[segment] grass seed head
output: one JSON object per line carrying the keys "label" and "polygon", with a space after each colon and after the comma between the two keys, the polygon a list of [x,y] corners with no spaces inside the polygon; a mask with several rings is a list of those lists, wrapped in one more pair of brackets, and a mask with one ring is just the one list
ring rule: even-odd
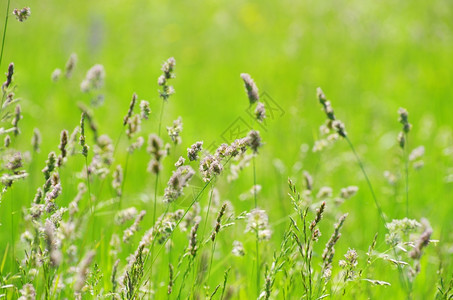
{"label": "grass seed head", "polygon": [[16,18],[19,22],[23,22],[29,18],[31,14],[31,11],[29,7],[25,7],[21,9],[17,9],[17,8],[13,10],[13,14],[17,17]]}
{"label": "grass seed head", "polygon": [[115,224],[120,225],[124,224],[125,223],[130,220],[134,219],[138,214],[138,212],[136,208],[134,207],[131,207],[124,209],[116,213],[114,220]]}
{"label": "grass seed head", "polygon": [[105,71],[103,65],[99,64],[96,64],[87,71],[85,78],[80,85],[81,91],[87,93],[93,90],[97,90],[101,89],[104,85],[105,77]]}
{"label": "grass seed head", "polygon": [[246,73],[241,73],[240,75],[244,83],[244,85],[250,104],[251,105],[258,101],[259,99],[259,93],[258,88],[254,81],[250,75]]}
{"label": "grass seed head", "polygon": [[133,113],[134,108],[136,103],[137,98],[137,94],[135,93],[133,93],[132,97],[127,114],[126,115],[123,120],[123,125],[126,125],[131,117]]}
{"label": "grass seed head", "polygon": [[232,254],[236,256],[244,256],[245,254],[244,248],[242,243],[239,241],[234,241],[233,244]]}
{"label": "grass seed head", "polygon": [[431,234],[432,236],[433,231],[428,221],[424,219],[425,228],[423,232],[420,236],[418,240],[416,242],[414,248],[410,251],[409,255],[412,259],[417,260],[421,259],[422,253],[422,249],[429,245]]}
{"label": "grass seed head", "polygon": [[252,130],[248,133],[247,138],[247,143],[250,148],[255,153],[257,153],[259,148],[262,146],[261,139],[261,137],[258,131],[254,130]]}
{"label": "grass seed head", "polygon": [[169,282],[167,288],[167,293],[169,296],[172,292],[172,288],[174,283],[173,275],[174,269],[172,264],[170,262],[169,267]]}
{"label": "grass seed head", "polygon": [[323,188],[322,186],[316,196],[319,199],[331,198],[333,193],[332,188],[324,186]]}
{"label": "grass seed head", "polygon": [[50,177],[52,172],[55,170],[57,158],[56,154],[53,151],[49,153],[48,158],[46,162],[46,167],[42,170],[43,174],[44,172],[45,180],[48,180]]}
{"label": "grass seed head", "polygon": [[198,160],[199,156],[199,153],[202,151],[203,147],[203,143],[202,141],[198,141],[189,148],[187,150],[187,154],[189,161],[194,161]]}
{"label": "grass seed head", "polygon": [[207,182],[213,178],[218,175],[220,175],[223,170],[223,165],[221,161],[216,156],[212,155],[207,155],[201,160],[199,169],[203,176],[203,181]]}
{"label": "grass seed head", "polygon": [[181,156],[180,156],[178,160],[175,164],[175,167],[179,168],[180,167],[183,165],[184,165],[185,161],[185,158]]}
{"label": "grass seed head", "polygon": [[164,197],[163,201],[166,203],[170,203],[173,202],[183,194],[183,190],[189,183],[195,173],[195,171],[189,166],[181,166],[175,171],[173,173],[168,182],[164,192]]}
{"label": "grass seed head", "polygon": [[78,267],[78,271],[75,278],[74,289],[75,293],[78,294],[80,293],[85,284],[86,279],[88,274],[89,268],[93,260],[95,255],[95,251],[92,250],[88,252],[80,263]]}
{"label": "grass seed head", "polygon": [[113,175],[112,186],[115,191],[117,196],[121,196],[122,192],[121,187],[122,187],[123,177],[123,171],[121,165],[118,164],[115,170]]}
{"label": "grass seed head", "polygon": [[151,113],[151,108],[150,110],[149,102],[145,100],[141,100],[140,105],[140,115],[142,120],[148,120],[149,116]]}
{"label": "grass seed head", "polygon": [[45,223],[44,232],[46,236],[47,248],[49,252],[49,255],[51,266],[55,268],[59,266],[63,258],[61,252],[58,248],[58,244],[62,243],[61,242],[57,240],[56,231],[55,225],[48,219],[47,219]]}
{"label": "grass seed head", "polygon": [[313,179],[309,172],[305,171],[303,173],[305,184],[306,189],[310,191],[312,190],[313,186]]}
{"label": "grass seed head", "polygon": [[130,239],[139,229],[139,225],[140,223],[143,219],[146,214],[146,210],[142,210],[136,217],[134,222],[130,227],[125,230],[124,229],[123,238],[123,242],[126,243],[130,240]]}
{"label": "grass seed head", "polygon": [[72,53],[69,58],[65,66],[65,77],[69,79],[70,77],[71,79],[74,70],[76,66],[77,60],[77,55],[74,53]]}
{"label": "grass seed head", "polygon": [[3,83],[2,88],[2,89],[4,93],[6,89],[8,89],[12,82],[12,78],[14,73],[14,63],[10,63],[8,67],[7,73],[5,74],[6,76],[6,81]]}
{"label": "grass seed head", "polygon": [[133,118],[128,119],[126,133],[129,139],[131,139],[135,133],[137,133],[141,131],[141,119],[140,115],[137,114],[132,117]]}
{"label": "grass seed head", "polygon": [[67,157],[67,151],[66,147],[68,143],[68,131],[66,130],[64,130],[61,132],[60,143],[58,147],[61,152],[60,157],[59,155],[57,163],[58,167],[62,166],[65,158]]}
{"label": "grass seed head", "polygon": [[219,232],[221,228],[221,220],[223,216],[224,215],[226,210],[227,204],[223,204],[217,216],[216,223],[215,227],[211,235],[211,239],[214,243],[216,237]]}
{"label": "grass seed head", "polygon": [[193,226],[191,230],[189,241],[188,251],[192,257],[195,257],[197,253],[198,248],[197,243],[197,233],[199,225],[199,221],[197,221]]}
{"label": "grass seed head", "polygon": [[[120,261],[121,260],[117,259],[114,264],[112,270],[111,280],[112,286],[112,292],[115,293],[118,285],[117,275],[118,267]],[[115,297],[114,299],[116,299]]]}
{"label": "grass seed head", "polygon": [[322,256],[324,267],[326,270],[330,268],[335,252],[334,246],[338,241],[341,235],[340,230],[343,225],[346,218],[348,214],[345,214],[340,217],[338,222],[336,223],[334,227],[334,231],[326,245],[326,246],[323,252]]}
{"label": "grass seed head", "polygon": [[82,155],[86,157],[87,157],[89,148],[87,144],[86,145],[85,126],[85,121],[87,114],[86,112],[82,112],[81,116],[80,127],[80,134],[79,143],[82,148]]}
{"label": "grass seed head", "polygon": [[334,120],[332,123],[332,128],[336,130],[338,134],[342,137],[346,137],[347,136],[347,132],[346,132],[344,123],[339,120]]}
{"label": "grass seed head", "polygon": [[20,290],[19,289],[20,295],[19,300],[34,300],[36,297],[36,292],[34,287],[32,283],[26,283],[28,284],[24,284]]}
{"label": "grass seed head", "polygon": [[263,122],[263,121],[266,117],[266,112],[264,104],[262,102],[258,102],[258,103],[255,109],[255,117],[258,122]]}
{"label": "grass seed head", "polygon": [[62,72],[62,70],[58,68],[57,68],[52,72],[51,76],[51,80],[54,82],[56,82],[60,79]]}
{"label": "grass seed head", "polygon": [[320,221],[322,217],[322,215],[325,209],[326,204],[324,200],[316,211],[316,215],[315,218],[310,225],[310,231],[313,231],[316,226]]}
{"label": "grass seed head", "polygon": [[176,63],[175,59],[171,56],[168,60],[163,63],[161,70],[163,73],[158,79],[158,85],[162,88],[159,92],[159,96],[165,101],[167,101],[171,95],[175,93],[173,86],[169,85],[168,84],[168,80],[174,78],[175,78],[174,72],[174,68]]}
{"label": "grass seed head", "polygon": [[15,136],[18,136],[16,135],[20,134],[20,129],[19,131],[18,124],[19,122],[22,118],[21,111],[21,107],[18,103],[15,108],[14,117],[12,120],[12,125],[14,130],[13,131]]}
{"label": "grass seed head", "polygon": [[321,104],[324,104],[327,100],[327,99],[324,93],[320,87],[318,87],[317,90],[317,97]]}
{"label": "grass seed head", "polygon": [[180,134],[183,128],[182,119],[183,118],[179,117],[177,119],[173,121],[173,125],[167,127],[167,131],[169,136],[175,145],[176,145],[180,144],[182,140],[181,139]]}
{"label": "grass seed head", "polygon": [[249,232],[256,233],[259,241],[266,240],[270,240],[272,232],[270,229],[269,224],[268,217],[265,211],[258,208],[251,210],[247,215],[247,223],[246,227],[245,232]]}
{"label": "grass seed head", "polygon": [[356,186],[349,186],[345,188],[342,188],[340,194],[341,198],[345,199],[345,200],[350,198],[354,196],[358,191],[358,187]]}

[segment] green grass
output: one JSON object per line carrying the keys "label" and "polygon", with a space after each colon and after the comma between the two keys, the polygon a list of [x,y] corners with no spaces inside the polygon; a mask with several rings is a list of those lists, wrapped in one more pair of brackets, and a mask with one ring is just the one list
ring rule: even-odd
{"label": "green grass", "polygon": [[[271,265],[274,251],[279,252],[284,233],[290,224],[289,215],[298,220],[288,194],[287,178],[291,178],[300,192],[304,190],[303,169],[313,174],[315,194],[323,186],[333,187],[335,197],[344,186],[359,186],[358,194],[337,207],[330,198],[320,228],[322,235],[314,250],[314,271],[318,271],[323,248],[333,230],[333,225],[341,214],[349,212],[336,247],[333,275],[339,275],[338,262],[349,248],[358,250],[359,269],[365,267],[366,254],[375,234],[379,232],[376,251],[381,253],[389,249],[384,238],[387,231],[382,224],[366,182],[347,142],[342,139],[320,153],[311,151],[325,117],[316,97],[316,87],[321,86],[334,107],[336,116],[345,123],[348,136],[364,165],[387,220],[404,218],[406,214],[405,159],[396,139],[401,127],[398,121],[398,107],[407,108],[413,128],[409,135],[409,152],[420,144],[425,146],[424,167],[416,171],[409,165],[409,219],[428,219],[433,229],[432,239],[440,242],[428,245],[421,260],[421,270],[413,283],[413,299],[435,298],[440,279],[437,272],[442,261],[446,285],[451,277],[451,225],[453,184],[444,179],[453,174],[451,113],[453,106],[449,100],[453,91],[452,30],[453,9],[448,0],[400,2],[384,1],[235,1],[225,2],[203,1],[79,1],[75,3],[49,0],[33,2],[11,0],[10,10],[30,5],[32,15],[21,24],[10,14],[0,72],[5,72],[10,61],[15,63],[15,93],[21,100],[23,118],[18,125],[22,133],[13,140],[12,147],[30,156],[24,162],[29,178],[16,182],[3,196],[0,206],[0,268],[1,286],[11,284],[16,287],[0,289],[7,299],[16,299],[25,280],[15,260],[22,261],[25,249],[19,235],[32,226],[24,220],[25,210],[29,208],[37,188],[45,182],[41,173],[50,150],[57,153],[61,129],[72,131],[80,122],[78,103],[90,104],[90,97],[80,91],[80,84],[89,68],[98,62],[105,67],[104,106],[92,109],[101,134],[108,134],[115,144],[120,136],[111,172],[118,163],[125,169],[128,142],[122,126],[132,93],[150,102],[152,112],[149,120],[142,123],[142,137],[158,131],[162,101],[159,97],[157,81],[162,63],[170,56],[176,57],[176,77],[171,83],[176,91],[165,105],[161,137],[169,143],[165,128],[180,115],[183,121],[182,141],[164,161],[164,168],[158,180],[158,216],[168,209],[161,200],[175,161],[196,141],[203,139],[205,146],[222,144],[225,131],[239,117],[250,123],[246,110],[249,104],[239,73],[249,72],[262,92],[267,93],[284,111],[284,115],[268,113],[265,129],[258,125],[264,144],[255,160],[256,182],[263,187],[257,198],[258,206],[267,211],[273,233],[270,241],[260,242],[261,290],[265,281],[265,265]],[[234,290],[233,299],[248,299],[256,296],[255,234],[244,233],[246,220],[236,220],[234,225],[223,230],[218,235],[210,274],[208,295],[221,285],[213,299],[219,299],[226,270],[231,267],[225,288]],[[65,254],[57,273],[77,264],[90,249],[97,252],[90,270],[97,264],[102,277],[96,287],[105,294],[111,290],[110,276],[115,259],[108,251],[112,233],[121,234],[130,225],[117,226],[112,221],[117,211],[115,204],[97,210],[94,218],[76,228],[80,235],[75,240],[78,251],[74,262]],[[126,258],[137,249],[140,238],[152,226],[155,176],[145,171],[150,158],[145,147],[129,156],[121,206],[147,211],[139,230],[118,254],[120,275],[127,262]],[[361,280],[349,283],[346,288],[346,298],[406,298],[397,267],[379,258],[369,271],[370,278],[389,282],[392,286],[373,286]],[[239,196],[250,190],[255,178],[251,163],[235,182],[227,182],[225,173],[215,180],[221,202],[230,200],[237,215],[255,208],[253,196],[242,202]],[[153,265],[153,282],[158,286],[156,299],[166,298],[169,261],[175,267],[188,242],[188,232],[174,231],[171,254],[155,245],[161,251]],[[59,171],[63,190],[57,201],[58,206],[66,207],[75,197],[86,158],[79,154],[71,157]],[[114,197],[110,177],[104,181],[94,176],[90,186],[96,204]],[[53,83],[49,77],[55,68],[63,69],[70,53],[78,53],[78,62],[72,78]],[[197,177],[168,211],[186,209],[203,184]],[[198,252],[194,266],[209,262],[212,248],[210,242]],[[43,140],[40,153],[32,153],[31,140],[34,128],[39,128]],[[246,257],[236,257],[231,254],[233,240],[243,241]],[[276,299],[283,298],[283,274],[279,272],[273,290]],[[39,299],[44,296],[43,269],[33,283]],[[191,269],[182,294],[187,299],[197,272]],[[210,186],[199,198],[203,226]],[[89,200],[86,194],[80,204],[81,216],[91,217]],[[213,228],[218,208],[211,207],[205,238]],[[389,185],[382,174],[387,170],[398,175],[396,186]],[[94,142],[91,131],[87,130],[88,162],[92,159]],[[175,280],[171,299],[175,299],[181,286],[182,273]],[[72,287],[67,285],[55,298],[73,297]],[[302,284],[296,279],[292,285],[299,290],[286,298],[301,296]],[[7,1],[1,1],[0,12],[3,21]],[[203,285],[193,287],[194,292],[205,295]],[[281,171],[274,166],[277,158],[284,167]],[[185,259],[179,271],[183,273],[187,263]],[[332,298],[343,294],[340,288]]]}

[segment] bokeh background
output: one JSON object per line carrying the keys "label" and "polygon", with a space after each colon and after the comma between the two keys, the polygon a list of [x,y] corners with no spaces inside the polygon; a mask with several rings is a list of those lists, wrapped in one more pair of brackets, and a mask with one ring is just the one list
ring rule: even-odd
{"label": "bokeh background", "polygon": [[[425,145],[424,169],[410,171],[410,217],[417,219],[424,217],[431,221],[436,239],[451,241],[453,206],[453,137],[452,133],[453,51],[453,3],[448,0],[422,1],[371,1],[349,0],[321,1],[308,0],[254,1],[165,1],[90,1],[12,0],[11,8],[31,7],[32,15],[25,23],[19,23],[11,16],[8,28],[2,70],[13,60],[16,68],[15,80],[22,103],[21,133],[14,147],[28,150],[34,127],[40,128],[43,136],[42,151],[34,157],[30,181],[19,183],[14,190],[14,204],[4,199],[0,245],[5,245],[9,240],[8,226],[21,230],[20,207],[28,206],[42,179],[39,170],[44,167],[48,151],[57,150],[60,130],[76,128],[80,119],[79,102],[89,104],[90,97],[80,91],[80,83],[91,66],[98,63],[105,66],[104,105],[93,110],[101,132],[117,138],[133,91],[151,103],[152,113],[150,121],[141,125],[146,133],[156,131],[161,102],[158,96],[157,80],[162,62],[172,55],[176,60],[176,79],[172,81],[176,91],[165,108],[163,125],[168,126],[180,115],[184,124],[181,152],[197,140],[203,140],[207,144],[222,142],[222,135],[238,117],[249,121],[246,110],[249,105],[239,73],[250,73],[261,90],[283,110],[273,116],[260,131],[265,144],[257,161],[258,183],[263,186],[259,201],[269,213],[277,236],[284,230],[287,221],[278,223],[292,208],[288,198],[286,181],[289,176],[302,185],[302,169],[313,173],[316,189],[328,184],[336,191],[347,185],[359,185],[360,194],[342,205],[341,210],[350,214],[344,230],[345,241],[337,252],[342,253],[350,247],[366,251],[378,227],[378,217],[369,191],[346,143],[341,141],[320,154],[310,151],[325,118],[316,99],[316,87],[321,86],[332,103],[338,118],[345,122],[348,133],[364,162],[385,212],[390,219],[404,217],[403,183],[395,188],[387,184],[383,174],[386,169],[398,174],[403,172],[402,154],[395,140],[401,127],[398,121],[398,107],[406,107],[413,127],[409,137],[409,148]],[[153,181],[145,171],[149,156],[142,150],[130,162],[124,194],[126,203],[144,207],[149,206]],[[251,202],[238,200],[238,195],[251,189],[252,175],[250,167],[244,172],[242,180],[230,186],[224,197],[234,202],[238,211],[251,209]],[[78,55],[78,63],[72,79],[51,82],[51,73],[56,68],[63,68],[71,52]],[[73,170],[79,171],[85,162],[81,156],[70,163],[63,180],[71,183]],[[62,195],[64,202],[69,202],[76,185],[67,185]],[[16,217],[12,226],[7,213],[13,204]],[[420,291],[432,293],[435,286],[423,285]],[[116,152],[117,163],[124,161],[126,153]],[[430,282],[423,271],[417,280]],[[426,266],[435,272],[437,260]],[[7,3],[3,0],[0,5],[0,11],[4,13]],[[127,146],[127,140],[123,138],[119,145]],[[160,188],[164,188],[167,179],[163,179]]]}

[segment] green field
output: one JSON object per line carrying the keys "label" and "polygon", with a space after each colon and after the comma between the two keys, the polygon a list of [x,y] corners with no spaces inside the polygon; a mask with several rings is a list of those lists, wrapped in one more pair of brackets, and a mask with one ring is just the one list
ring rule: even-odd
{"label": "green field", "polygon": [[[0,83],[4,83],[9,64],[14,63],[12,82],[2,86],[0,140],[2,191],[0,201],[0,299],[171,299],[387,299],[451,299],[453,295],[453,119],[453,3],[448,0],[422,1],[201,1],[38,1],[0,0],[0,35],[3,39]],[[200,167],[220,145],[248,136],[250,130],[258,130],[263,143],[256,153],[252,138],[243,139],[247,152],[214,160],[224,168],[203,181]],[[60,166],[53,167],[48,159],[50,151],[61,156],[60,133],[79,130],[83,108],[87,151],[85,157],[78,132]],[[241,73],[251,74],[267,113],[263,123],[254,119],[256,103],[250,104]],[[169,180],[190,167],[196,172],[176,200],[166,204]],[[344,123],[347,135],[338,134],[331,119],[322,130],[327,118],[316,88],[321,87],[335,111],[335,117]],[[105,75],[98,87],[85,92],[80,87],[93,65],[102,65]],[[174,143],[166,131],[179,116],[182,120],[181,143]],[[399,109],[406,108],[411,127],[401,148],[398,137],[403,129]],[[172,56],[177,62],[164,83],[157,84],[163,65]],[[204,144],[197,161],[188,160],[187,149],[200,140]],[[328,242],[340,217],[347,213],[347,217],[330,251]],[[30,7],[31,15],[20,23],[12,10]],[[140,116],[140,101],[147,100],[151,111],[148,121]],[[212,238],[219,212],[225,202],[227,206],[213,243]],[[67,62],[72,53],[77,57],[71,76],[65,77]],[[123,126],[134,92],[139,96],[127,124]],[[39,129],[41,140],[38,151],[31,145],[35,129]],[[148,163],[154,158],[162,168],[156,173],[148,170]],[[127,151],[141,136],[145,142],[141,148]],[[177,173],[175,163],[181,155],[187,160]],[[344,187],[358,187],[357,193],[349,198]],[[148,142],[151,133],[163,141],[150,146]],[[321,219],[312,224],[324,200],[325,206]],[[80,183],[86,190],[74,203]],[[62,70],[58,80],[51,80],[56,69]],[[122,181],[114,174],[119,165],[122,170]],[[46,190],[40,200],[36,200],[37,189]],[[319,151],[312,150],[324,141],[328,145]],[[265,211],[269,225],[264,214],[254,214],[256,207]],[[130,229],[131,237],[122,240],[126,229]],[[175,94],[161,94],[173,86]],[[244,254],[234,244],[241,241]],[[179,209],[185,218],[173,216]],[[316,228],[322,236],[312,238]],[[143,219],[134,220],[144,210]]]}

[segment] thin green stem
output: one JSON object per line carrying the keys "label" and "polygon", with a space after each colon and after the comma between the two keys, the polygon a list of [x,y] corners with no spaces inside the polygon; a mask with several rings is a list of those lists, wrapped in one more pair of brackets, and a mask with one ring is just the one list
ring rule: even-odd
{"label": "thin green stem", "polygon": [[[170,241],[168,250],[169,256],[168,254],[169,266],[172,262],[172,258],[173,252],[172,241]],[[172,211],[174,211],[175,203],[171,203],[170,205],[172,206]]]}
{"label": "thin green stem", "polygon": [[12,261],[11,270],[13,273],[14,268],[15,250],[15,243],[14,216],[14,204],[12,190],[11,192],[11,203],[10,207],[11,213],[11,236],[12,250],[11,255]]}
{"label": "thin green stem", "polygon": [[126,161],[125,164],[123,178],[121,185],[121,192],[119,197],[119,201],[118,206],[120,210],[122,207],[122,201],[124,192],[124,188],[126,180],[127,175],[128,165],[129,161],[130,153],[131,152],[127,151]]}
{"label": "thin green stem", "polygon": [[[260,291],[260,267],[259,246],[259,236],[258,229],[257,227],[255,231],[256,235],[256,241],[255,245],[256,249],[256,279],[257,297],[259,297]],[[253,184],[254,204],[255,210],[258,207],[257,202],[256,179],[256,168],[255,159],[255,155],[254,153],[252,158],[253,174]],[[251,114],[252,122],[252,129],[254,128],[255,120]],[[251,105],[250,103],[250,107],[251,109]]]}
{"label": "thin green stem", "polygon": [[91,225],[92,231],[91,236],[94,240],[95,231],[95,227],[94,224],[95,220],[94,207],[93,201],[91,195],[91,189],[89,173],[88,164],[88,159],[86,155],[85,157],[85,164],[87,180],[88,195],[89,203],[91,214]]}
{"label": "thin green stem", "polygon": [[256,184],[256,173],[255,160],[255,156],[254,154],[252,159],[253,169],[253,176],[254,184],[253,188],[254,194],[254,203],[256,209],[257,207],[257,201]]}
{"label": "thin green stem", "polygon": [[[157,213],[157,193],[158,187],[159,175],[159,171],[156,175],[154,189],[154,193],[153,214],[153,226],[155,226],[156,219]],[[165,103],[164,99],[162,102],[159,120],[158,131],[158,136],[160,137],[162,122]],[[151,262],[155,261],[154,260],[153,258],[154,254],[154,239],[153,242],[151,246]],[[151,287],[152,273],[152,269],[151,267],[150,274],[150,289]],[[168,204],[167,208],[165,215],[166,214],[168,210],[169,206]]]}
{"label": "thin green stem", "polygon": [[[205,233],[206,233],[207,223],[211,206],[213,193],[214,187],[214,185],[211,185],[211,189],[208,203],[208,207],[205,218],[204,227],[202,232],[201,241],[204,241]],[[194,273],[196,268],[197,269],[199,273],[201,262],[200,260],[197,265],[195,269],[194,267]],[[211,257],[211,261],[212,263],[212,259]],[[209,280],[209,275],[208,278]],[[195,286],[195,281],[194,284]]]}
{"label": "thin green stem", "polygon": [[210,210],[212,199],[214,187],[215,186],[211,185],[211,190],[209,199],[208,203],[208,207],[205,218],[204,226],[202,235],[202,239],[201,239],[203,242],[205,234],[207,225],[208,218]]}
{"label": "thin green stem", "polygon": [[[152,226],[157,226],[155,225],[156,221],[157,205],[157,195],[158,181],[159,177],[157,173],[156,176],[154,190],[154,194],[153,213],[153,221]],[[154,238],[151,247],[151,252],[150,250],[151,256],[151,261],[153,261],[154,251],[154,244],[155,246],[154,240],[155,240]],[[150,289],[151,287],[152,273],[152,269],[151,267],[150,274]],[[165,213],[165,215],[168,211],[170,205],[167,205],[167,209]]]}
{"label": "thin green stem", "polygon": [[0,108],[0,115],[3,111],[3,106],[6,95],[6,91],[4,91],[3,90],[2,97]]}
{"label": "thin green stem", "polygon": [[211,253],[210,262],[208,270],[208,279],[206,280],[209,280],[211,272],[213,260],[214,252],[215,252],[216,240],[214,240],[213,244],[212,242]]}
{"label": "thin green stem", "polygon": [[8,0],[7,4],[5,20],[3,33],[2,40],[2,45],[0,55],[0,67],[1,67],[3,55],[5,42],[6,38],[7,26],[9,17],[10,1],[11,0]]}
{"label": "thin green stem", "polygon": [[408,164],[409,166],[408,155],[408,135],[409,134],[405,133],[405,141],[404,150],[403,154],[405,158],[405,180],[406,202],[406,216],[408,219],[409,215],[409,169]]}
{"label": "thin green stem", "polygon": [[230,266],[225,272],[224,275],[224,279],[222,291],[220,298],[220,300],[223,300],[225,290],[228,277],[229,272],[231,268]]}
{"label": "thin green stem", "polygon": [[184,288],[185,284],[185,280],[187,277],[191,269],[194,259],[195,258],[190,257],[187,268],[183,276],[180,288],[178,294],[177,299],[179,300],[181,296],[182,289]]}
{"label": "thin green stem", "polygon": [[376,207],[378,211],[380,217],[385,227],[386,222],[386,219],[384,215],[380,205],[374,191],[373,187],[362,162],[349,138],[346,135],[345,139],[348,143],[358,163],[365,178],[373,198]]}
{"label": "thin green stem", "polygon": [[90,181],[89,174],[88,163],[88,159],[86,155],[85,158],[85,164],[87,180],[88,195],[90,207],[90,210],[92,215],[94,214],[94,210],[92,201],[91,196],[91,192]]}
{"label": "thin green stem", "polygon": [[[153,237],[151,244],[151,252],[150,250],[145,258],[143,265],[147,265],[146,264],[151,254],[151,263],[149,279],[149,294],[151,294],[152,281],[153,271],[152,266],[153,262],[157,259],[157,256],[154,259],[154,248],[156,239],[154,238]],[[162,217],[158,227],[157,228],[155,224],[152,225],[156,227],[156,231],[160,229],[159,228],[162,224],[162,222],[167,214],[169,210],[170,206],[170,204],[168,204]],[[167,243],[168,239],[162,244],[163,247]],[[157,255],[159,254],[159,252],[158,251]]]}
{"label": "thin green stem", "polygon": [[[259,246],[259,236],[258,229],[257,227],[255,231],[256,233],[256,274],[257,294],[259,298],[260,288],[260,267]],[[254,200],[255,210],[257,207],[257,201],[256,180],[256,173],[255,158],[255,154],[252,159],[253,169],[253,176],[254,184],[253,188],[254,196]]]}
{"label": "thin green stem", "polygon": [[[120,142],[122,136],[124,132],[123,129],[119,132],[121,133],[119,134],[117,139],[116,140],[113,152],[113,155],[115,155],[118,148],[118,146]],[[124,125],[123,128],[125,127]]]}
{"label": "thin green stem", "polygon": [[[405,289],[408,296],[408,299],[410,299],[410,282],[409,278],[406,278],[405,274],[404,276],[404,272],[400,264],[397,264],[397,265],[399,276],[400,283],[402,284],[404,291]],[[398,258],[397,253],[395,247],[392,247],[393,253],[396,259]]]}
{"label": "thin green stem", "polygon": [[157,207],[157,196],[158,182],[159,176],[156,174],[155,182],[154,187],[154,195],[153,212],[153,220],[152,224],[154,225],[156,221]]}
{"label": "thin green stem", "polygon": [[158,132],[158,136],[160,137],[162,122],[164,109],[165,103],[167,101],[163,100],[162,102],[160,116],[159,121]]}
{"label": "thin green stem", "polygon": [[258,227],[256,230],[256,244],[255,242],[256,250],[256,270],[257,274],[256,277],[257,291],[257,295],[259,298],[260,290],[260,264],[259,257],[260,259],[259,250],[259,242]]}

